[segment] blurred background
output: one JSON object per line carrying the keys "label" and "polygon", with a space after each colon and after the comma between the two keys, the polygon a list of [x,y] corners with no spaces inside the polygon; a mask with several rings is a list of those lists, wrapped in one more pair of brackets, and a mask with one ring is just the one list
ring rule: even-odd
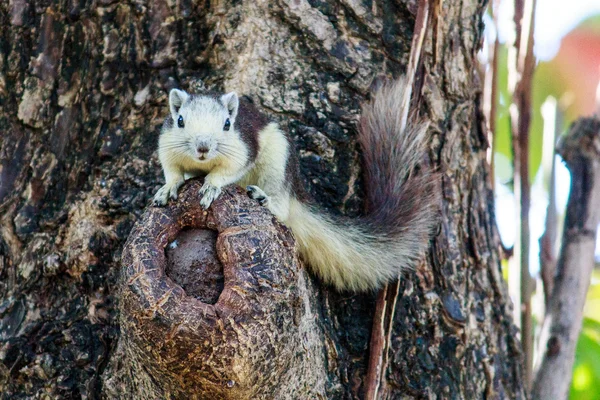
{"label": "blurred background", "polygon": [[[554,154],[555,144],[577,118],[600,112],[600,0],[538,0],[534,12],[534,41],[533,52],[536,62],[531,88],[531,123],[529,133],[528,163],[530,184],[529,239],[529,271],[534,281],[531,302],[534,343],[539,337],[539,326],[544,314],[544,297],[540,269],[544,253],[551,258],[556,256],[560,247],[564,213],[569,194],[570,180],[569,172],[560,158]],[[517,107],[513,98],[516,60],[511,52],[518,35],[513,17],[516,1],[499,0],[491,3],[486,19],[486,42],[480,55],[483,75],[486,79],[487,102],[484,106],[488,115],[493,149],[488,156],[494,167],[494,186],[498,227],[507,258],[502,265],[514,305],[520,303],[520,264],[511,257],[513,246],[518,239],[520,222],[519,202],[515,195],[511,119],[512,108]],[[596,245],[596,264],[586,302],[583,326],[578,343],[570,395],[570,399],[600,399],[600,239]],[[540,238],[550,229],[548,249],[540,250]],[[515,321],[521,321],[520,307],[515,307]],[[538,354],[533,352],[534,365]]]}

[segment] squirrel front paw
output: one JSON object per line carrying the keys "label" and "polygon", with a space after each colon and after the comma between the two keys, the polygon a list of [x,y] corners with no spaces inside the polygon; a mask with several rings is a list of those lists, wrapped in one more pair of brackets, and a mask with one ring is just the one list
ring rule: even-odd
{"label": "squirrel front paw", "polygon": [[246,187],[246,188],[248,196],[253,199],[258,200],[258,201],[260,205],[268,207],[270,201],[270,197],[260,188],[254,185],[250,185]]}
{"label": "squirrel front paw", "polygon": [[209,208],[213,201],[217,199],[221,193],[221,188],[212,185],[208,183],[204,183],[204,184],[199,191],[199,193],[202,197],[200,204],[204,210]]}
{"label": "squirrel front paw", "polygon": [[154,206],[165,206],[167,203],[169,198],[176,201],[178,194],[178,190],[183,184],[185,180],[179,180],[174,182],[166,184],[160,188],[154,197],[153,202]]}

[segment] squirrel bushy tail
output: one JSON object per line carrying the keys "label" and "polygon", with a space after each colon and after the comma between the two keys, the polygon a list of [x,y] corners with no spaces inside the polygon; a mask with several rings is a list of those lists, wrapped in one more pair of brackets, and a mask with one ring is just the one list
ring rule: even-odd
{"label": "squirrel bushy tail", "polygon": [[362,148],[367,213],[364,217],[353,219],[328,216],[305,204],[293,200],[290,206],[290,217],[287,222],[297,239],[302,256],[322,279],[338,288],[358,291],[376,289],[398,276],[403,269],[414,267],[424,252],[437,221],[439,198],[436,173],[428,166],[417,167],[423,158],[428,140],[426,123],[409,123],[402,129],[403,101],[406,87],[403,79],[382,86],[371,101],[363,107],[358,140]]}

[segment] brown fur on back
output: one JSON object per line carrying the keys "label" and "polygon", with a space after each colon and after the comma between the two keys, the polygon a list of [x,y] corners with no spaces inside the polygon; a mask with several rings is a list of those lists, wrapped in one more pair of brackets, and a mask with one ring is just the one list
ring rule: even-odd
{"label": "brown fur on back", "polygon": [[238,114],[235,123],[235,128],[241,133],[241,137],[248,147],[250,151],[250,158],[254,161],[258,152],[258,133],[267,126],[270,122],[269,118],[260,112],[254,104],[247,97],[241,97],[239,100]]}

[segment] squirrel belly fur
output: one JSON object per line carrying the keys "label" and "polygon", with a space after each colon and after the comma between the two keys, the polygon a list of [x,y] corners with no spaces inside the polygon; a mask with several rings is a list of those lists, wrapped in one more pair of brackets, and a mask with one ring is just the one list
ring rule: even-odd
{"label": "squirrel belly fur", "polygon": [[439,197],[435,173],[426,165],[415,171],[425,153],[428,140],[426,124],[410,122],[402,129],[405,82],[401,79],[382,86],[363,109],[359,127],[358,140],[362,148],[367,212],[365,216],[353,219],[329,215],[312,204],[305,193],[299,171],[297,154],[288,135],[258,111],[251,102],[237,96],[234,92],[222,95],[213,94],[191,95],[174,88],[169,94],[170,116],[165,120],[159,140],[159,157],[167,183],[154,196],[154,204],[160,206],[177,197],[178,188],[190,177],[205,175],[205,182],[200,190],[202,207],[207,208],[219,195],[224,186],[234,183],[246,187],[250,196],[256,199],[292,230],[298,244],[300,255],[323,281],[343,290],[361,291],[375,289],[398,276],[403,269],[414,267],[424,252],[436,223]]}

